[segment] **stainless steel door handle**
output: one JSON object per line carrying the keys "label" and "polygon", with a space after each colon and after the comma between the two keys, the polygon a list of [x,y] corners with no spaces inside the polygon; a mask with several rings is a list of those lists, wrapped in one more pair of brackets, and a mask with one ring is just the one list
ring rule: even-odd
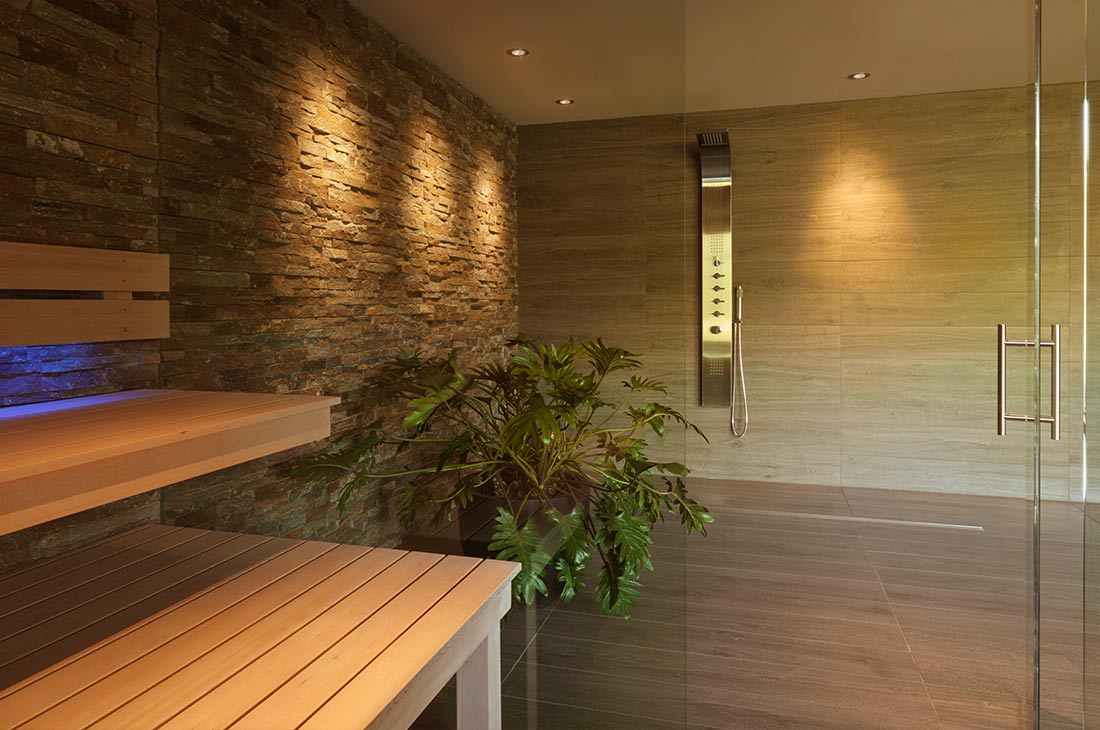
{"label": "stainless steel door handle", "polygon": [[1051,430],[1050,439],[1060,441],[1060,375],[1061,351],[1060,324],[1051,325],[1051,339],[1037,342],[1031,339],[1011,340],[1007,339],[1007,325],[1003,323],[998,325],[998,435],[1005,435],[1008,421],[1017,421],[1034,422],[1037,417],[1032,415],[1007,413],[1006,398],[1007,364],[1006,364],[1007,347],[1031,347],[1050,348],[1052,357],[1051,368],[1051,413],[1047,415],[1038,415],[1038,422],[1050,424]]}

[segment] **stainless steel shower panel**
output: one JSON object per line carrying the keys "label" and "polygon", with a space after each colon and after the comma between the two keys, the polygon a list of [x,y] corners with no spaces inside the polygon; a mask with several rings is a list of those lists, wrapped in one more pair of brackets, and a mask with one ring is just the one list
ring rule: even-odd
{"label": "stainless steel shower panel", "polygon": [[701,349],[702,361],[700,385],[701,405],[730,407],[732,399],[733,296],[732,271],[732,200],[730,155],[728,130],[701,132],[697,137],[700,150],[701,194],[702,303],[701,320]]}

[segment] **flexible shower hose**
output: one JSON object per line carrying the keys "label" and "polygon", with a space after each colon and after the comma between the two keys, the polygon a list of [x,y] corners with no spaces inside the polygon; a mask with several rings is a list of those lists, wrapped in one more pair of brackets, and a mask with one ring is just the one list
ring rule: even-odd
{"label": "flexible shower hose", "polygon": [[[748,419],[747,394],[745,382],[742,349],[742,326],[740,321],[735,320],[733,324],[733,337],[734,361],[731,376],[733,380],[730,420],[730,428],[734,437],[739,438],[744,436],[748,427]],[[739,403],[742,416],[738,429],[738,405]]]}

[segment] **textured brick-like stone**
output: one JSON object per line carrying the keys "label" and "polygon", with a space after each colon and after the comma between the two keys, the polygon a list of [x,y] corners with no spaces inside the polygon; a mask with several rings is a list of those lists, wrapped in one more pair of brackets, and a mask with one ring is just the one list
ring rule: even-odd
{"label": "textured brick-like stone", "polygon": [[[282,0],[269,3],[162,0],[164,34],[161,60],[162,250],[173,255],[172,338],[164,344],[164,386],[335,394],[345,399],[335,415],[338,430],[363,423],[363,377],[400,349],[441,352],[458,345],[469,358],[495,353],[516,327],[514,192],[515,127],[343,2]],[[313,489],[288,476],[296,455],[282,455],[164,489],[164,517],[180,524],[368,542],[393,541],[398,532],[385,490],[361,497],[344,520],[337,519],[331,491]]]}

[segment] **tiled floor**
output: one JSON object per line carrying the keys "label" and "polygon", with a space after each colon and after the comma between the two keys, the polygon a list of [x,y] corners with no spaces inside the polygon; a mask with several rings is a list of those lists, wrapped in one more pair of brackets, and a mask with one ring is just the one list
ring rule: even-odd
{"label": "tiled floor", "polygon": [[[1031,650],[1030,505],[1021,500],[893,491],[696,480],[693,488],[719,519],[708,538],[685,541],[674,522],[661,527],[655,536],[656,569],[630,622],[602,616],[591,599],[514,610],[505,627],[504,684],[506,727],[515,730],[704,730],[1023,730],[1030,727]],[[1070,504],[1043,503],[1043,730],[1081,728],[1082,695],[1082,513]],[[444,692],[416,726],[424,730],[453,727],[453,692]],[[968,525],[982,530],[901,523]]]}

